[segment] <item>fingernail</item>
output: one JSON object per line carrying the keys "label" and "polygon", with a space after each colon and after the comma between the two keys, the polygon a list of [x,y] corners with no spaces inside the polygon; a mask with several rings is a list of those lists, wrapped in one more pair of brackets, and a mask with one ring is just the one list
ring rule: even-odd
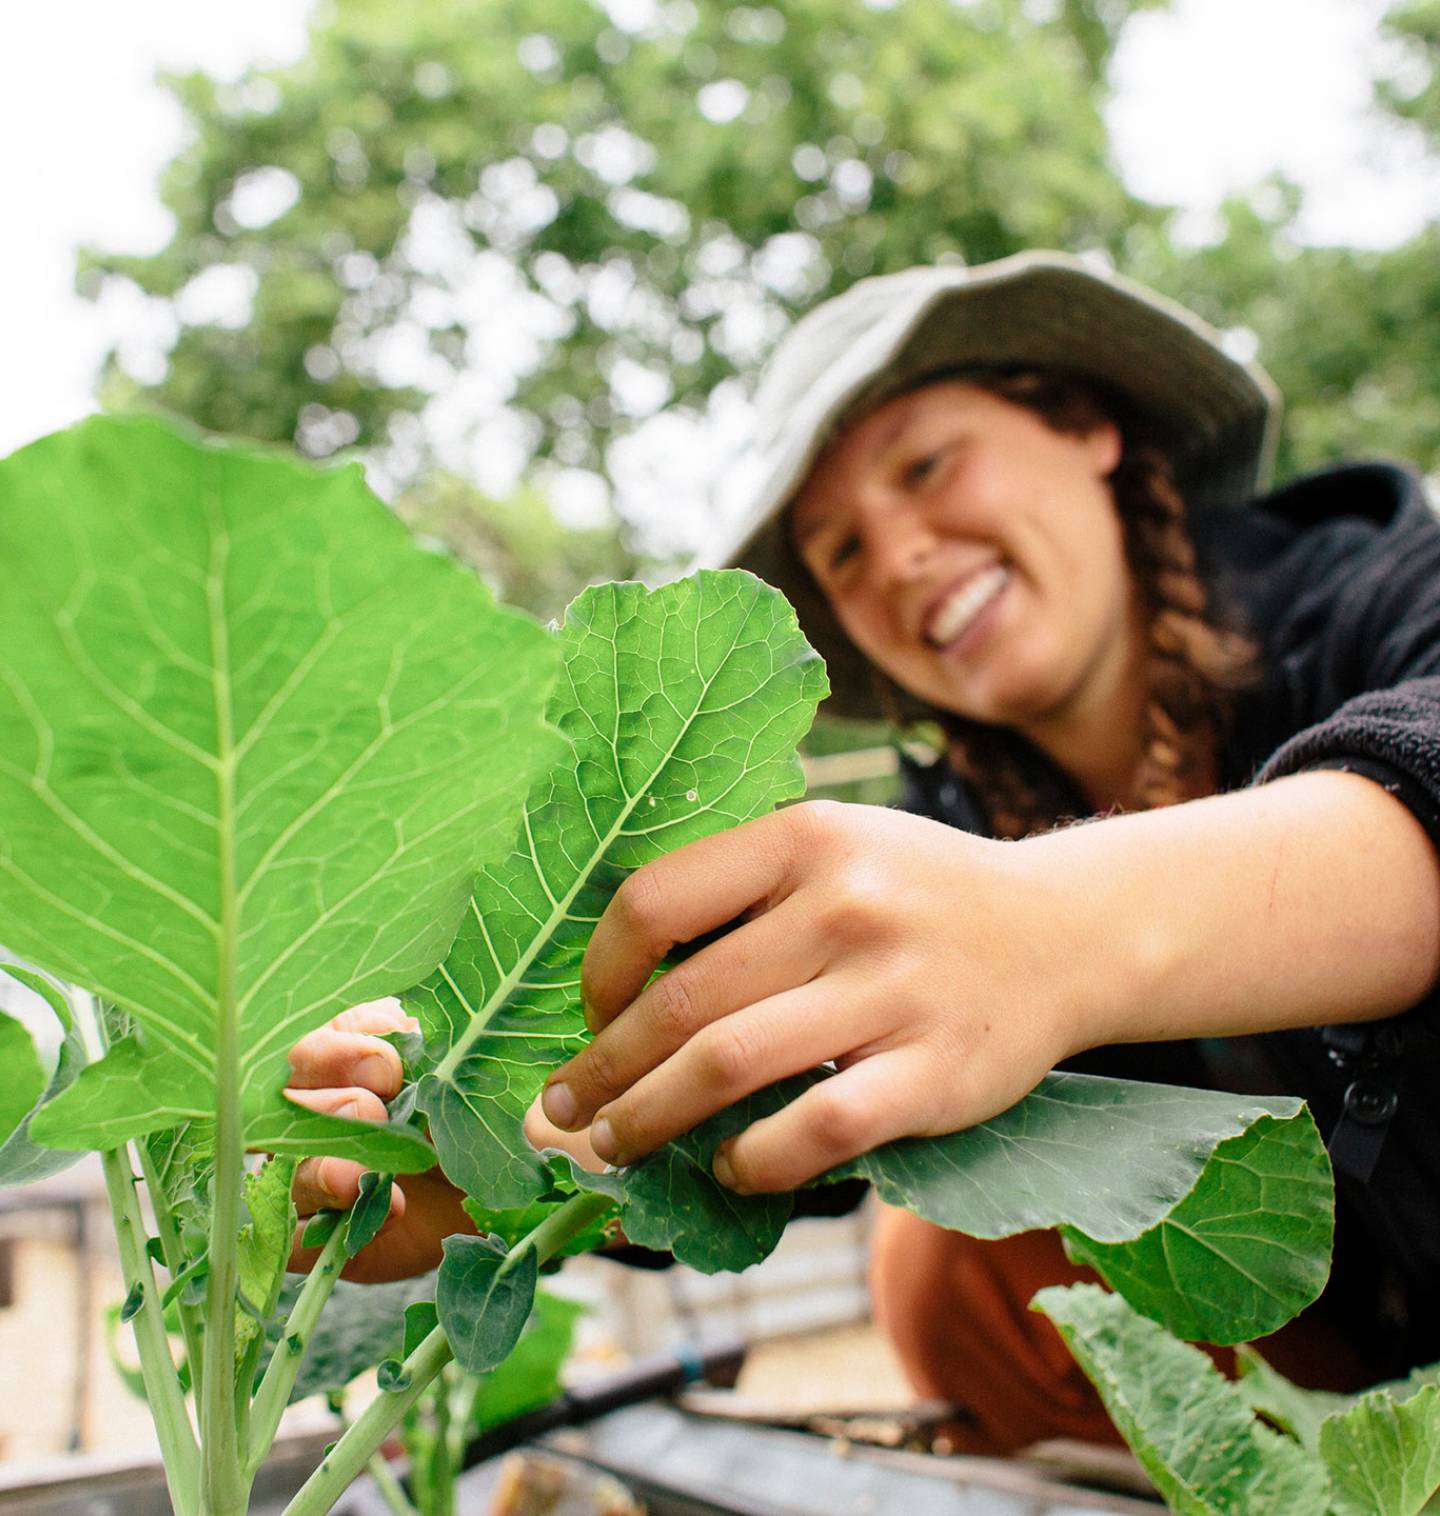
{"label": "fingernail", "polygon": [[353,1099],[344,1103],[333,1112],[334,1116],[344,1119],[359,1120],[361,1108],[359,1101]]}
{"label": "fingernail", "polygon": [[394,1082],[394,1067],[389,1058],[384,1054],[376,1052],[364,1056],[359,1062],[352,1082],[379,1094],[386,1093]]}
{"label": "fingernail", "polygon": [[591,1145],[597,1155],[608,1163],[619,1165],[618,1147],[609,1120],[601,1116],[590,1127],[590,1137]]}
{"label": "fingernail", "polygon": [[315,1172],[315,1178],[317,1186],[322,1195],[336,1207],[342,1207],[345,1203],[340,1197],[328,1160],[324,1160],[320,1163]]}
{"label": "fingernail", "polygon": [[564,1130],[570,1130],[576,1121],[578,1107],[575,1095],[565,1082],[553,1082],[546,1087],[542,1096],[542,1107],[548,1119],[556,1126]]}
{"label": "fingernail", "polygon": [[737,1185],[736,1176],[726,1149],[723,1147],[717,1150],[712,1161],[712,1171],[716,1180],[727,1188],[735,1189]]}
{"label": "fingernail", "polygon": [[598,1029],[596,1013],[588,1001],[582,995],[581,1002],[581,1008],[586,1027],[592,1036],[597,1034]]}

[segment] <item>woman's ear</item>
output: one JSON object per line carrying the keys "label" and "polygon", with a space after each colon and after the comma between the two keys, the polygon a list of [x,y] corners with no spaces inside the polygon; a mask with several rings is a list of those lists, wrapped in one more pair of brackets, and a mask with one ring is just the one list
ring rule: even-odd
{"label": "woman's ear", "polygon": [[1120,429],[1116,423],[1107,420],[1101,422],[1083,438],[1097,478],[1107,478],[1115,471],[1123,455],[1124,445]]}

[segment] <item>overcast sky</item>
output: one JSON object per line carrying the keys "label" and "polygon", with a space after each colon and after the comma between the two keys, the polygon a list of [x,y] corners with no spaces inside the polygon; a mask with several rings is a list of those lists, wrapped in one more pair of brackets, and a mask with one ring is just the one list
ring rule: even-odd
{"label": "overcast sky", "polygon": [[[230,76],[252,63],[283,62],[303,49],[307,0],[50,0],[24,7],[13,0],[0,24],[0,198],[8,223],[0,248],[0,329],[4,334],[0,455],[87,412],[95,367],[112,336],[142,318],[137,302],[113,297],[100,309],[71,293],[74,248],[84,241],[142,253],[162,246],[170,228],[153,190],[157,173],[182,140],[179,113],[153,81],[157,68],[198,68]],[[1218,200],[1278,169],[1301,182],[1313,196],[1306,229],[1311,239],[1385,246],[1413,234],[1437,203],[1437,177],[1407,138],[1382,129],[1368,112],[1368,79],[1385,60],[1376,25],[1383,0],[1176,0],[1170,14],[1144,14],[1131,23],[1116,61],[1117,97],[1110,115],[1123,170],[1137,194],[1187,206],[1186,229],[1202,238]]]}

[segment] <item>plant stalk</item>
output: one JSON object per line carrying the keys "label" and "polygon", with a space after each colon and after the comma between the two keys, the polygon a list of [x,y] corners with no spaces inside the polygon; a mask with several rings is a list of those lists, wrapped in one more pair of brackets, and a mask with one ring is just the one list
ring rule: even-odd
{"label": "plant stalk", "polygon": [[[386,1436],[410,1409],[453,1356],[443,1328],[437,1325],[403,1362],[402,1369],[409,1382],[404,1390],[381,1393],[343,1434],[320,1465],[287,1506],[282,1516],[324,1516],[381,1446]],[[527,1248],[534,1248],[540,1265],[614,1203],[612,1196],[584,1193],[573,1196],[508,1251],[507,1262],[517,1259]]]}
{"label": "plant stalk", "polygon": [[[126,1146],[102,1152],[101,1161],[128,1296],[140,1290],[140,1307],[133,1320],[133,1330],[147,1399],[160,1445],[175,1516],[191,1516],[199,1511],[200,1467],[199,1450],[173,1360],[160,1302],[161,1297],[146,1244],[147,1232],[136,1191],[136,1178]],[[107,1042],[96,1002],[87,992],[75,991],[72,1004],[88,1060],[93,1063],[105,1055]]]}
{"label": "plant stalk", "polygon": [[[185,1267],[185,1250],[155,1166],[143,1140],[134,1146],[156,1224],[166,1268],[173,1282]],[[200,1402],[203,1359],[204,1324],[201,1314],[195,1305],[186,1301],[182,1295],[175,1303],[181,1326],[196,1404]]]}
{"label": "plant stalk", "polygon": [[407,1496],[400,1482],[382,1453],[378,1451],[368,1461],[366,1467],[382,1497],[395,1516],[418,1516],[417,1508]]}
{"label": "plant stalk", "polygon": [[248,1452],[247,1470],[252,1477],[269,1452],[314,1331],[345,1262],[344,1244],[346,1228],[343,1222],[334,1229],[309,1274],[286,1323],[286,1335],[274,1350],[250,1409],[251,1435]]}

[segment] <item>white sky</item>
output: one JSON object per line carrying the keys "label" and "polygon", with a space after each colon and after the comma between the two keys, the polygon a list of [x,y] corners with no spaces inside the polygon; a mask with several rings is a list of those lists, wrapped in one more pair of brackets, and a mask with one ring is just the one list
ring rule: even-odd
{"label": "white sky", "polygon": [[[37,6],[11,2],[0,21],[0,197],[8,223],[0,240],[1,454],[92,410],[92,378],[108,342],[144,320],[138,302],[113,299],[98,309],[72,293],[74,249],[84,241],[143,253],[164,245],[169,222],[154,196],[156,175],[180,142],[180,114],[152,81],[157,68],[202,68],[220,75],[293,57],[304,47],[306,0],[45,0]],[[1186,205],[1188,232],[1203,239],[1213,207],[1224,194],[1246,189],[1277,168],[1301,182],[1314,196],[1305,229],[1310,239],[1383,246],[1406,238],[1440,205],[1440,179],[1412,141],[1367,119],[1367,82],[1381,52],[1376,25],[1383,0],[1176,0],[1172,13],[1137,17],[1120,49],[1112,122],[1123,169],[1137,194]]]}

